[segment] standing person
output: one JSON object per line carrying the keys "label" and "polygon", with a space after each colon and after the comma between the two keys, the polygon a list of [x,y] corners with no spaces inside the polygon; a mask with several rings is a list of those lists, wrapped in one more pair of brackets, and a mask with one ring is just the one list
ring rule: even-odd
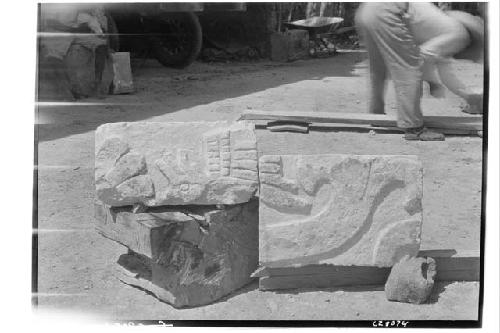
{"label": "standing person", "polygon": [[446,14],[431,3],[363,3],[356,14],[356,23],[368,49],[370,68],[370,92],[369,113],[384,114],[384,96],[387,78],[389,74],[394,82],[398,110],[397,115],[397,125],[405,131],[404,138],[408,140],[437,141],[445,140],[443,134],[425,128],[420,103],[422,92],[422,79],[430,81],[431,93],[437,97],[440,87],[437,72],[443,83],[452,91],[475,105],[482,104],[482,92],[469,92],[467,88],[453,73],[450,62],[451,57],[467,48],[471,43],[471,36],[466,27],[459,19]]}

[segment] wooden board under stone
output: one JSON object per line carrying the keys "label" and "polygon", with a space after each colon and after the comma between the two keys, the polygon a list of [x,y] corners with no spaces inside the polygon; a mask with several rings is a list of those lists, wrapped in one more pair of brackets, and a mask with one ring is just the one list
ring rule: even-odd
{"label": "wooden board under stone", "polygon": [[259,279],[259,290],[278,290],[285,289],[308,288],[321,288],[340,287],[355,286],[380,285],[384,284],[390,272],[389,268],[366,267],[362,270],[351,269],[346,267],[346,270],[341,270],[337,273],[327,274],[294,275],[288,276],[275,276],[263,277]]}
{"label": "wooden board under stone", "polygon": [[424,250],[419,252],[419,257],[431,257],[436,261],[437,271],[436,280],[441,281],[480,281],[480,255],[479,251],[468,251],[446,250],[442,250]]}
{"label": "wooden board under stone", "polygon": [[[274,290],[304,288],[322,288],[375,285],[383,285],[386,281],[390,273],[390,268],[350,266],[316,265],[309,265],[311,266],[279,268],[262,268],[256,271],[252,276],[259,277],[259,290]],[[480,257],[478,251],[434,250],[424,250],[419,252],[418,257],[431,257],[436,261],[437,269],[436,281],[479,281],[480,277]]]}

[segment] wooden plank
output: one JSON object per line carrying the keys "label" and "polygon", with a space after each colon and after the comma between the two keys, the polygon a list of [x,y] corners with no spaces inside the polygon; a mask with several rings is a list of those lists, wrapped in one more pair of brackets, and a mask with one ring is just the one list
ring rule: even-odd
{"label": "wooden plank", "polygon": [[437,271],[436,280],[441,281],[480,281],[480,255],[479,251],[435,250],[425,250],[419,252],[419,256],[424,257],[431,257],[436,261]]}
{"label": "wooden plank", "polygon": [[[321,265],[307,265],[309,266],[282,268],[261,268],[252,275],[254,277],[260,277],[259,282],[259,288],[262,290],[272,290],[298,288],[320,288],[350,286],[379,285],[384,284],[390,272],[390,268],[343,266]],[[431,257],[436,260],[437,270],[436,281],[479,281],[480,277],[480,257],[478,251],[434,250],[424,250],[419,252],[419,257]]]}
{"label": "wooden plank", "polygon": [[364,267],[346,267],[337,273],[323,274],[298,275],[278,276],[268,276],[259,278],[259,290],[276,290],[302,288],[323,288],[340,287],[355,286],[384,285],[390,272],[390,268]]}
{"label": "wooden plank", "polygon": [[[238,120],[264,120],[302,122],[311,123],[335,123],[392,127],[397,126],[395,117],[388,115],[384,115],[364,113],[349,113],[327,112],[297,112],[275,111],[262,111],[253,110],[243,113]],[[424,122],[427,127],[438,129],[450,129],[468,131],[477,131],[482,130],[482,116],[466,116],[462,117],[442,116],[424,116]]]}
{"label": "wooden plank", "polygon": [[[377,134],[396,133],[404,133],[403,129],[397,127],[375,126],[364,124],[352,124],[330,123],[309,123],[309,131],[318,131],[322,132],[329,131],[349,131],[366,132],[373,131]],[[478,131],[474,129],[462,129],[442,128],[435,129],[446,135],[456,135],[477,136],[481,137],[482,131]],[[268,129],[269,122],[266,120],[251,120],[255,125],[256,129]]]}
{"label": "wooden plank", "polygon": [[309,123],[289,122],[275,121],[277,122],[269,122],[266,126],[267,129],[272,132],[281,132],[286,131],[288,132],[307,133],[309,132]]}
{"label": "wooden plank", "polygon": [[[432,257],[436,261],[438,268],[443,274],[447,271],[464,271],[479,272],[480,257],[478,251],[466,251],[462,250],[458,251],[453,249],[446,249],[444,250],[423,250],[419,252],[418,257]],[[252,274],[252,277],[275,276],[300,275],[309,275],[336,274],[343,270],[359,269],[363,269],[367,267],[337,266],[325,264],[319,265],[307,265],[299,267],[278,267],[274,268],[266,267],[262,267]],[[469,280],[472,281],[478,280],[479,274],[472,274]]]}

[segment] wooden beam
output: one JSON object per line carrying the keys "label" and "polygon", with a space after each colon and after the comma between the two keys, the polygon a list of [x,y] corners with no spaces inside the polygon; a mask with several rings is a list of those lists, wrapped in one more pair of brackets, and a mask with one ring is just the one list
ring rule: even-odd
{"label": "wooden beam", "polygon": [[437,271],[436,280],[441,281],[480,281],[480,255],[479,251],[435,250],[424,250],[419,252],[419,257],[431,257],[436,261]]}
{"label": "wooden beam", "polygon": [[305,133],[305,134],[309,132],[309,124],[300,122],[277,121],[276,121],[274,122],[270,122],[266,124],[266,127],[269,131],[274,132],[285,132],[283,131],[290,132]]}
{"label": "wooden beam", "polygon": [[[364,113],[349,113],[327,112],[297,112],[275,111],[261,111],[251,110],[244,113],[240,116],[239,120],[257,120],[280,121],[287,121],[309,123],[333,123],[346,124],[365,125],[385,127],[398,127],[394,116]],[[476,132],[483,129],[482,120],[482,116],[462,116],[458,117],[446,116],[424,116],[424,124],[429,128],[454,130],[459,131]]]}
{"label": "wooden beam", "polygon": [[[403,129],[396,127],[374,126],[363,124],[352,124],[330,123],[302,123],[302,126],[308,126],[308,131],[317,131],[321,132],[330,131],[351,131],[368,132],[373,130],[376,134],[395,133],[404,133]],[[477,136],[481,137],[483,131],[478,131],[474,129],[462,129],[440,128],[439,131],[444,134],[449,135],[456,135]],[[266,120],[251,120],[255,125],[256,129],[267,129],[271,131],[269,127],[271,123]]]}
{"label": "wooden beam", "polygon": [[[301,288],[318,288],[373,285],[384,285],[390,272],[390,268],[350,266],[316,265],[307,265],[309,266],[297,267],[269,268],[265,267],[259,269],[251,276],[259,278],[259,288],[262,290],[271,290]],[[437,269],[436,281],[478,281],[480,278],[480,257],[478,251],[434,250],[425,250],[419,252],[419,257],[431,257],[436,261]]]}
{"label": "wooden beam", "polygon": [[319,274],[315,271],[314,274],[300,274],[276,276],[264,276],[259,279],[259,289],[264,290],[292,289],[297,288],[323,288],[336,287],[355,286],[378,285],[383,285],[387,279],[390,272],[390,268],[367,267],[338,266]]}

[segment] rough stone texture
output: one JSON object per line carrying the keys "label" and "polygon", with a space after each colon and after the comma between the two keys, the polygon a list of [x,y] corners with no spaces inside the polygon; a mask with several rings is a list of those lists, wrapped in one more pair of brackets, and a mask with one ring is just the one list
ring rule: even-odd
{"label": "rough stone texture", "polygon": [[434,283],[434,279],[436,275],[436,262],[431,258],[412,258],[405,256],[397,263],[393,267],[385,285],[385,293],[388,300],[395,301],[418,304],[424,303],[431,294]]}
{"label": "rough stone texture", "polygon": [[92,35],[85,38],[79,38],[75,39],[69,48],[65,58],[66,72],[73,95],[78,98],[108,95],[113,78],[112,61],[107,49],[106,40]]}
{"label": "rough stone texture", "polygon": [[269,267],[284,267],[323,264],[390,267],[406,254],[416,256],[419,249],[422,218],[422,166],[415,156],[299,155],[263,155],[259,161],[260,194],[259,221],[260,244],[259,259],[262,266]]}
{"label": "rough stone texture", "polygon": [[96,130],[95,143],[95,175],[97,198],[105,204],[113,206],[121,206],[139,203],[149,206],[197,204],[201,205],[220,204],[234,204],[246,202],[253,197],[258,187],[256,138],[253,125],[242,122],[233,123],[223,122],[158,123],[114,123],[102,125]]}
{"label": "rough stone texture", "polygon": [[132,207],[107,208],[100,204],[96,204],[97,229],[101,234],[122,244],[129,248],[129,254],[122,255],[118,261],[121,268],[120,278],[123,282],[140,287],[154,294],[160,299],[177,307],[195,306],[207,304],[215,301],[250,282],[252,273],[258,266],[258,200],[251,201],[222,209],[211,207],[176,207],[161,207],[151,208],[144,213],[132,214]]}

